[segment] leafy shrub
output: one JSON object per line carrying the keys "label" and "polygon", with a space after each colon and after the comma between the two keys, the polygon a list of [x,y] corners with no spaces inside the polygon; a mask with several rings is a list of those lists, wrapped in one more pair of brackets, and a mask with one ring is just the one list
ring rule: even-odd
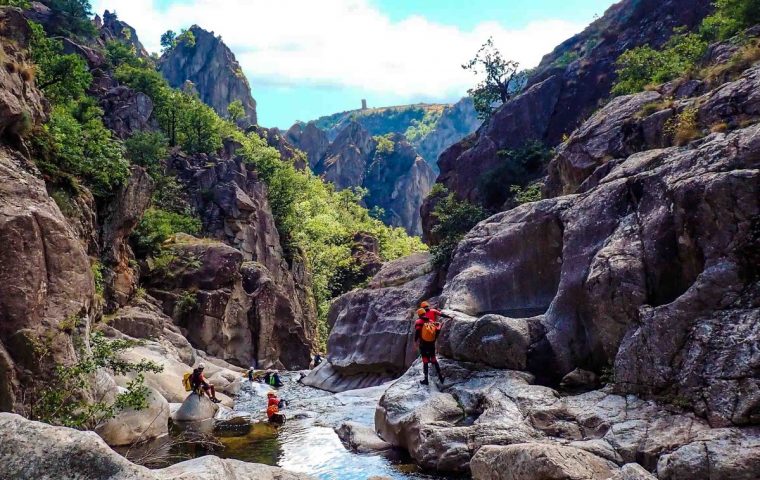
{"label": "leafy shrub", "polygon": [[443,110],[435,109],[426,111],[422,119],[418,120],[416,119],[412,120],[410,125],[404,134],[408,141],[413,143],[421,140],[433,131],[436,125],[440,119],[443,112]]}
{"label": "leafy shrub", "polygon": [[760,0],[716,0],[714,4],[715,6],[715,12],[710,16],[704,19],[700,31],[704,37],[713,40],[721,40],[729,38],[747,28],[760,23]]}
{"label": "leafy shrub", "polygon": [[616,61],[618,78],[612,89],[612,94],[619,95],[635,93],[642,91],[650,84],[661,84],[674,79],[693,69],[706,52],[707,44],[699,35],[691,33],[676,33],[666,44],[662,50],[656,50],[648,46],[637,47],[626,51]]}
{"label": "leafy shrub", "polygon": [[46,35],[42,26],[34,22],[29,22],[32,33],[30,44],[30,51],[32,59],[36,67],[36,75],[37,85],[52,103],[61,104],[81,98],[92,81],[92,76],[89,72],[85,60],[77,54],[63,54],[63,43],[59,40],[50,38]]}
{"label": "leafy shrub", "polygon": [[166,157],[168,149],[168,143],[164,135],[158,132],[136,132],[129,138],[124,143],[127,158],[134,164],[145,167],[152,176],[161,173],[161,162]]}
{"label": "leafy shrub", "polygon": [[0,6],[6,6],[15,7],[23,9],[27,9],[30,8],[31,4],[29,0],[0,0]]}
{"label": "leafy shrub", "polygon": [[664,126],[664,132],[671,137],[674,144],[678,146],[682,146],[687,144],[694,139],[699,138],[703,135],[698,125],[698,109],[695,107],[687,107],[681,113],[667,121]]}
{"label": "leafy shrub", "polygon": [[178,233],[186,233],[192,235],[196,235],[200,233],[201,227],[201,223],[199,219],[189,216],[166,211],[155,208],[149,208],[146,212],[132,235],[133,241],[138,252],[143,255],[152,254],[159,252],[162,244],[172,236]]}
{"label": "leafy shrub", "polygon": [[113,69],[125,64],[137,67],[141,66],[143,62],[136,56],[135,46],[131,45],[128,45],[116,40],[111,40],[106,43],[106,58],[109,64]]}
{"label": "leafy shrub", "polygon": [[227,109],[228,113],[228,118],[231,122],[236,123],[241,119],[245,118],[245,111],[242,102],[239,100],[235,100],[229,104]]}
{"label": "leafy shrub", "polygon": [[533,183],[524,188],[517,185],[510,186],[510,192],[518,204],[521,204],[539,201],[543,199],[543,195],[541,185],[540,183]]}
{"label": "leafy shrub", "polygon": [[100,118],[102,111],[87,104],[71,104],[61,106],[56,106],[52,109],[49,122],[43,127],[49,141],[46,146],[52,163],[42,170],[58,169],[83,179],[96,197],[106,197],[129,176],[128,162],[123,158],[121,144],[112,138],[110,130],[105,128]]}
{"label": "leafy shrub", "polygon": [[502,159],[501,165],[495,169],[483,175],[479,183],[479,187],[486,206],[493,209],[500,209],[506,205],[514,199],[515,193],[512,189],[515,185],[521,189],[525,187],[527,183],[541,175],[552,156],[553,152],[542,143],[537,141],[533,141],[516,150],[504,150],[497,153]]}
{"label": "leafy shrub", "polygon": [[[121,410],[129,408],[137,410],[147,408],[148,389],[144,385],[143,372],[161,372],[163,368],[159,365],[145,360],[135,363],[122,360],[120,354],[130,348],[140,344],[133,340],[108,340],[98,331],[90,336],[90,349],[81,348],[78,361],[71,365],[56,365],[53,371],[52,378],[36,390],[32,391],[28,414],[29,418],[51,424],[80,429],[93,429],[105,421],[113,417]],[[91,390],[96,372],[104,368],[114,375],[137,374],[134,380],[128,383],[125,391],[117,394],[112,402],[101,400],[89,401],[87,393]],[[50,346],[41,346],[36,353],[41,358],[48,357],[50,350]]]}
{"label": "leafy shrub", "polygon": [[175,307],[175,317],[179,318],[188,314],[195,310],[198,306],[198,301],[196,292],[187,291],[183,291],[177,300]]}
{"label": "leafy shrub", "polygon": [[99,261],[94,261],[91,265],[91,271],[94,279],[95,291],[98,296],[102,298],[104,294],[105,289],[104,268],[103,264]]}
{"label": "leafy shrub", "polygon": [[436,205],[432,213],[438,223],[432,228],[432,232],[436,238],[440,239],[438,243],[430,248],[434,266],[441,268],[447,268],[451,260],[454,250],[463,237],[468,232],[478,223],[488,216],[484,209],[465,200],[458,200],[453,193],[449,193],[440,187],[434,194],[439,195],[445,195]]}
{"label": "leafy shrub", "polygon": [[390,155],[394,152],[395,146],[394,142],[387,136],[375,136],[374,139],[377,143],[375,153],[383,155]]}

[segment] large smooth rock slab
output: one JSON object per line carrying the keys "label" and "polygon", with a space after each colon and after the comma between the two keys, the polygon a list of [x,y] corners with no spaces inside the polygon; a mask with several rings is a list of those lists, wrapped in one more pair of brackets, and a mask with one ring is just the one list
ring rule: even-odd
{"label": "large smooth rock slab", "polygon": [[147,403],[148,407],[141,410],[128,409],[121,412],[115,417],[107,421],[95,430],[110,446],[118,446],[129,445],[137,442],[150,440],[168,434],[168,425],[170,410],[168,402],[155,390],[148,387]]}
{"label": "large smooth rock slab", "polygon": [[196,459],[185,461],[163,469],[154,471],[157,478],[169,480],[179,479],[196,480],[306,480],[314,478],[304,474],[286,471],[280,468],[266,465],[250,463],[231,459],[222,459],[215,456],[206,456]]}
{"label": "large smooth rock slab", "polygon": [[413,323],[417,306],[433,289],[435,277],[431,270],[429,254],[417,254],[385,264],[365,289],[354,290],[336,299],[331,306],[328,316],[332,328],[328,343],[327,361],[311,372],[302,382],[308,385],[334,392],[379,385],[400,375],[413,362],[417,355],[413,342]]}
{"label": "large smooth rock slab", "polygon": [[480,449],[471,461],[471,469],[474,480],[602,480],[611,478],[616,467],[614,464],[585,451],[571,447],[564,447],[556,445],[536,443],[505,446],[486,446]]}

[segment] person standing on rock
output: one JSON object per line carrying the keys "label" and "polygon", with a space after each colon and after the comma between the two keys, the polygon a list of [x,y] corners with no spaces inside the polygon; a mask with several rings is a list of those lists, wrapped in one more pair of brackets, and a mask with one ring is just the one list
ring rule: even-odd
{"label": "person standing on rock", "polygon": [[422,358],[423,366],[424,378],[420,383],[424,385],[429,385],[429,364],[432,363],[436,370],[440,382],[444,384],[444,379],[436,357],[436,341],[441,330],[441,326],[440,322],[431,320],[425,308],[419,308],[417,312],[418,317],[415,323],[415,342]]}
{"label": "person standing on rock", "polygon": [[216,398],[214,386],[206,381],[204,374],[205,365],[201,363],[194,369],[191,378],[191,385],[194,392],[198,392],[203,391],[213,403],[220,403],[221,401]]}

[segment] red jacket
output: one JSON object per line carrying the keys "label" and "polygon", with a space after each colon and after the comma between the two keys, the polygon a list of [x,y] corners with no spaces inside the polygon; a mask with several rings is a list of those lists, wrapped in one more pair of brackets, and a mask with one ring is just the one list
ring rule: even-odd
{"label": "red jacket", "polygon": [[430,321],[435,322],[439,321],[440,315],[441,317],[442,312],[436,309],[431,308],[426,312],[426,316]]}

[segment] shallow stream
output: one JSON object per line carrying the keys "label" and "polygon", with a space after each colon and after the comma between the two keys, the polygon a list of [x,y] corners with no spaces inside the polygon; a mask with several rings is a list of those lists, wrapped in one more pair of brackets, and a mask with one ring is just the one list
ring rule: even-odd
{"label": "shallow stream", "polygon": [[[251,414],[253,424],[214,429],[213,434],[224,448],[204,448],[192,443],[172,446],[173,459],[170,463],[211,453],[221,457],[277,466],[293,471],[305,473],[321,479],[340,480],[364,480],[372,476],[381,476],[396,479],[428,479],[441,478],[421,473],[404,452],[395,452],[388,458],[378,455],[368,455],[352,453],[343,446],[334,429],[347,420],[373,426],[375,409],[385,387],[379,387],[340,394],[332,394],[297,383],[298,374],[287,374],[282,377],[285,385],[278,390],[279,397],[289,403],[283,411],[288,419],[284,425],[277,427],[265,421],[266,393],[270,390],[266,385],[246,382],[241,392],[236,399],[235,412]],[[173,433],[175,437],[181,434],[176,427]]]}

